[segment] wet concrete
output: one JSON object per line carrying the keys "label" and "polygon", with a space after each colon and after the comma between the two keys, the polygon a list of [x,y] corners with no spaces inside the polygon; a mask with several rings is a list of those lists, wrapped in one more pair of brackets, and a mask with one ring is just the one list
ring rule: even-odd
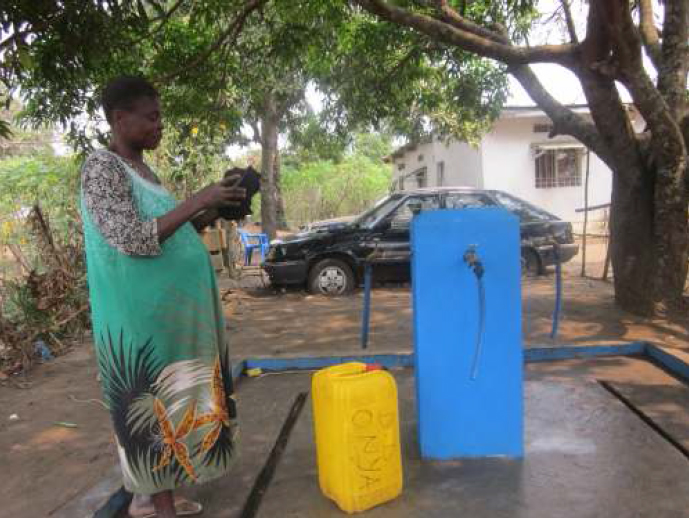
{"label": "wet concrete", "polygon": [[[398,499],[365,513],[374,518],[426,517],[547,518],[639,517],[668,518],[689,517],[689,460],[600,385],[597,378],[611,382],[683,443],[689,428],[689,388],[646,361],[627,357],[531,364],[527,365],[525,459],[476,459],[442,463],[421,461],[417,452],[413,371],[407,370],[394,371],[399,390],[405,484],[404,492]],[[256,478],[268,456],[297,393],[310,389],[310,373],[275,374],[241,382],[238,397],[242,426],[240,456],[231,475],[186,493],[204,502],[207,518],[238,518]],[[312,427],[311,403],[309,399],[296,425],[259,510],[257,517],[314,518],[343,517],[343,513],[319,492]],[[62,517],[85,515],[57,513]]]}
{"label": "wet concrete", "polygon": [[[539,379],[539,366],[529,366],[526,387],[526,457],[522,460],[478,459],[444,463],[422,462],[417,453],[415,413],[413,399],[413,378],[410,371],[395,372],[399,384],[405,469],[405,491],[398,500],[367,512],[367,516],[384,518],[401,517],[446,517],[450,516],[555,518],[614,517],[672,517],[689,516],[689,461],[592,379],[580,379],[574,367],[568,379],[549,380]],[[300,420],[258,516],[264,518],[277,516],[326,518],[343,515],[335,505],[322,496],[318,488],[309,405]],[[643,361],[645,369],[658,370]],[[630,359],[628,363],[631,369],[635,361]]]}

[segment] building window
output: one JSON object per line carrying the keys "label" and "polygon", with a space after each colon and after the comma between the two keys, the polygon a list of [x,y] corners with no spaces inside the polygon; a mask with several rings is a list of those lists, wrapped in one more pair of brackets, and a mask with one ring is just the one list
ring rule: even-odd
{"label": "building window", "polygon": [[549,133],[553,130],[553,125],[548,123],[540,123],[538,124],[534,124],[533,128],[533,132],[536,133]]}
{"label": "building window", "polygon": [[536,188],[540,188],[573,187],[581,185],[581,151],[578,149],[551,149],[539,151],[536,157],[535,166],[535,182]]}
{"label": "building window", "polygon": [[437,187],[441,187],[445,185],[445,175],[444,162],[442,161],[437,163]]}
{"label": "building window", "polygon": [[419,154],[418,157],[418,161],[420,162],[424,160],[424,156],[423,154]]}
{"label": "building window", "polygon": [[404,163],[399,163],[397,167],[398,169],[398,171],[403,171],[405,168],[406,167]]}

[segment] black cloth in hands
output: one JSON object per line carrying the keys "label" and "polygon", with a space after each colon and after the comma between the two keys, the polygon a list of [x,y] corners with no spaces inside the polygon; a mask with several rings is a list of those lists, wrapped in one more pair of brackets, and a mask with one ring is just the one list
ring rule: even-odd
{"label": "black cloth in hands", "polygon": [[226,171],[224,175],[225,179],[232,176],[240,176],[241,178],[235,186],[246,189],[246,196],[239,206],[231,206],[221,207],[218,211],[222,218],[228,220],[239,220],[252,213],[251,206],[252,197],[260,190],[260,175],[251,165],[246,168],[235,167]]}

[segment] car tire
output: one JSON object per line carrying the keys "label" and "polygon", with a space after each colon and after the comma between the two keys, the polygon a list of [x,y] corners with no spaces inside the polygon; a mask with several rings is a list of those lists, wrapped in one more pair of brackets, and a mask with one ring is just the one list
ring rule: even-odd
{"label": "car tire", "polygon": [[308,285],[309,291],[316,294],[320,294],[328,296],[341,296],[352,292],[355,287],[355,277],[351,268],[347,263],[341,260],[328,258],[317,262],[311,269],[309,274]]}
{"label": "car tire", "polygon": [[528,249],[523,249],[521,253],[521,268],[522,276],[527,277],[535,277],[540,276],[543,272],[541,261],[538,255],[534,250]]}

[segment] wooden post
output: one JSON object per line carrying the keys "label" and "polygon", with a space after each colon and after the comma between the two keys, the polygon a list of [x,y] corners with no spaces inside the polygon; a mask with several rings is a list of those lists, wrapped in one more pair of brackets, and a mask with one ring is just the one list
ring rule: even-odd
{"label": "wooden post", "polygon": [[237,222],[224,220],[222,224],[225,231],[227,244],[227,262],[228,274],[231,279],[237,279],[240,274],[240,270],[238,267],[239,262],[241,259],[241,247],[238,246],[239,240]]}
{"label": "wooden post", "polygon": [[584,192],[584,217],[582,241],[582,260],[581,277],[586,277],[586,262],[587,240],[588,210],[589,212],[589,189],[590,167],[590,151],[587,150],[585,181]]}
{"label": "wooden post", "polygon": [[602,280],[607,281],[608,277],[609,269],[611,258],[611,247],[612,235],[611,231],[612,217],[613,219],[612,212],[612,206],[608,219],[608,239],[606,251],[606,256],[605,260],[603,273]]}

